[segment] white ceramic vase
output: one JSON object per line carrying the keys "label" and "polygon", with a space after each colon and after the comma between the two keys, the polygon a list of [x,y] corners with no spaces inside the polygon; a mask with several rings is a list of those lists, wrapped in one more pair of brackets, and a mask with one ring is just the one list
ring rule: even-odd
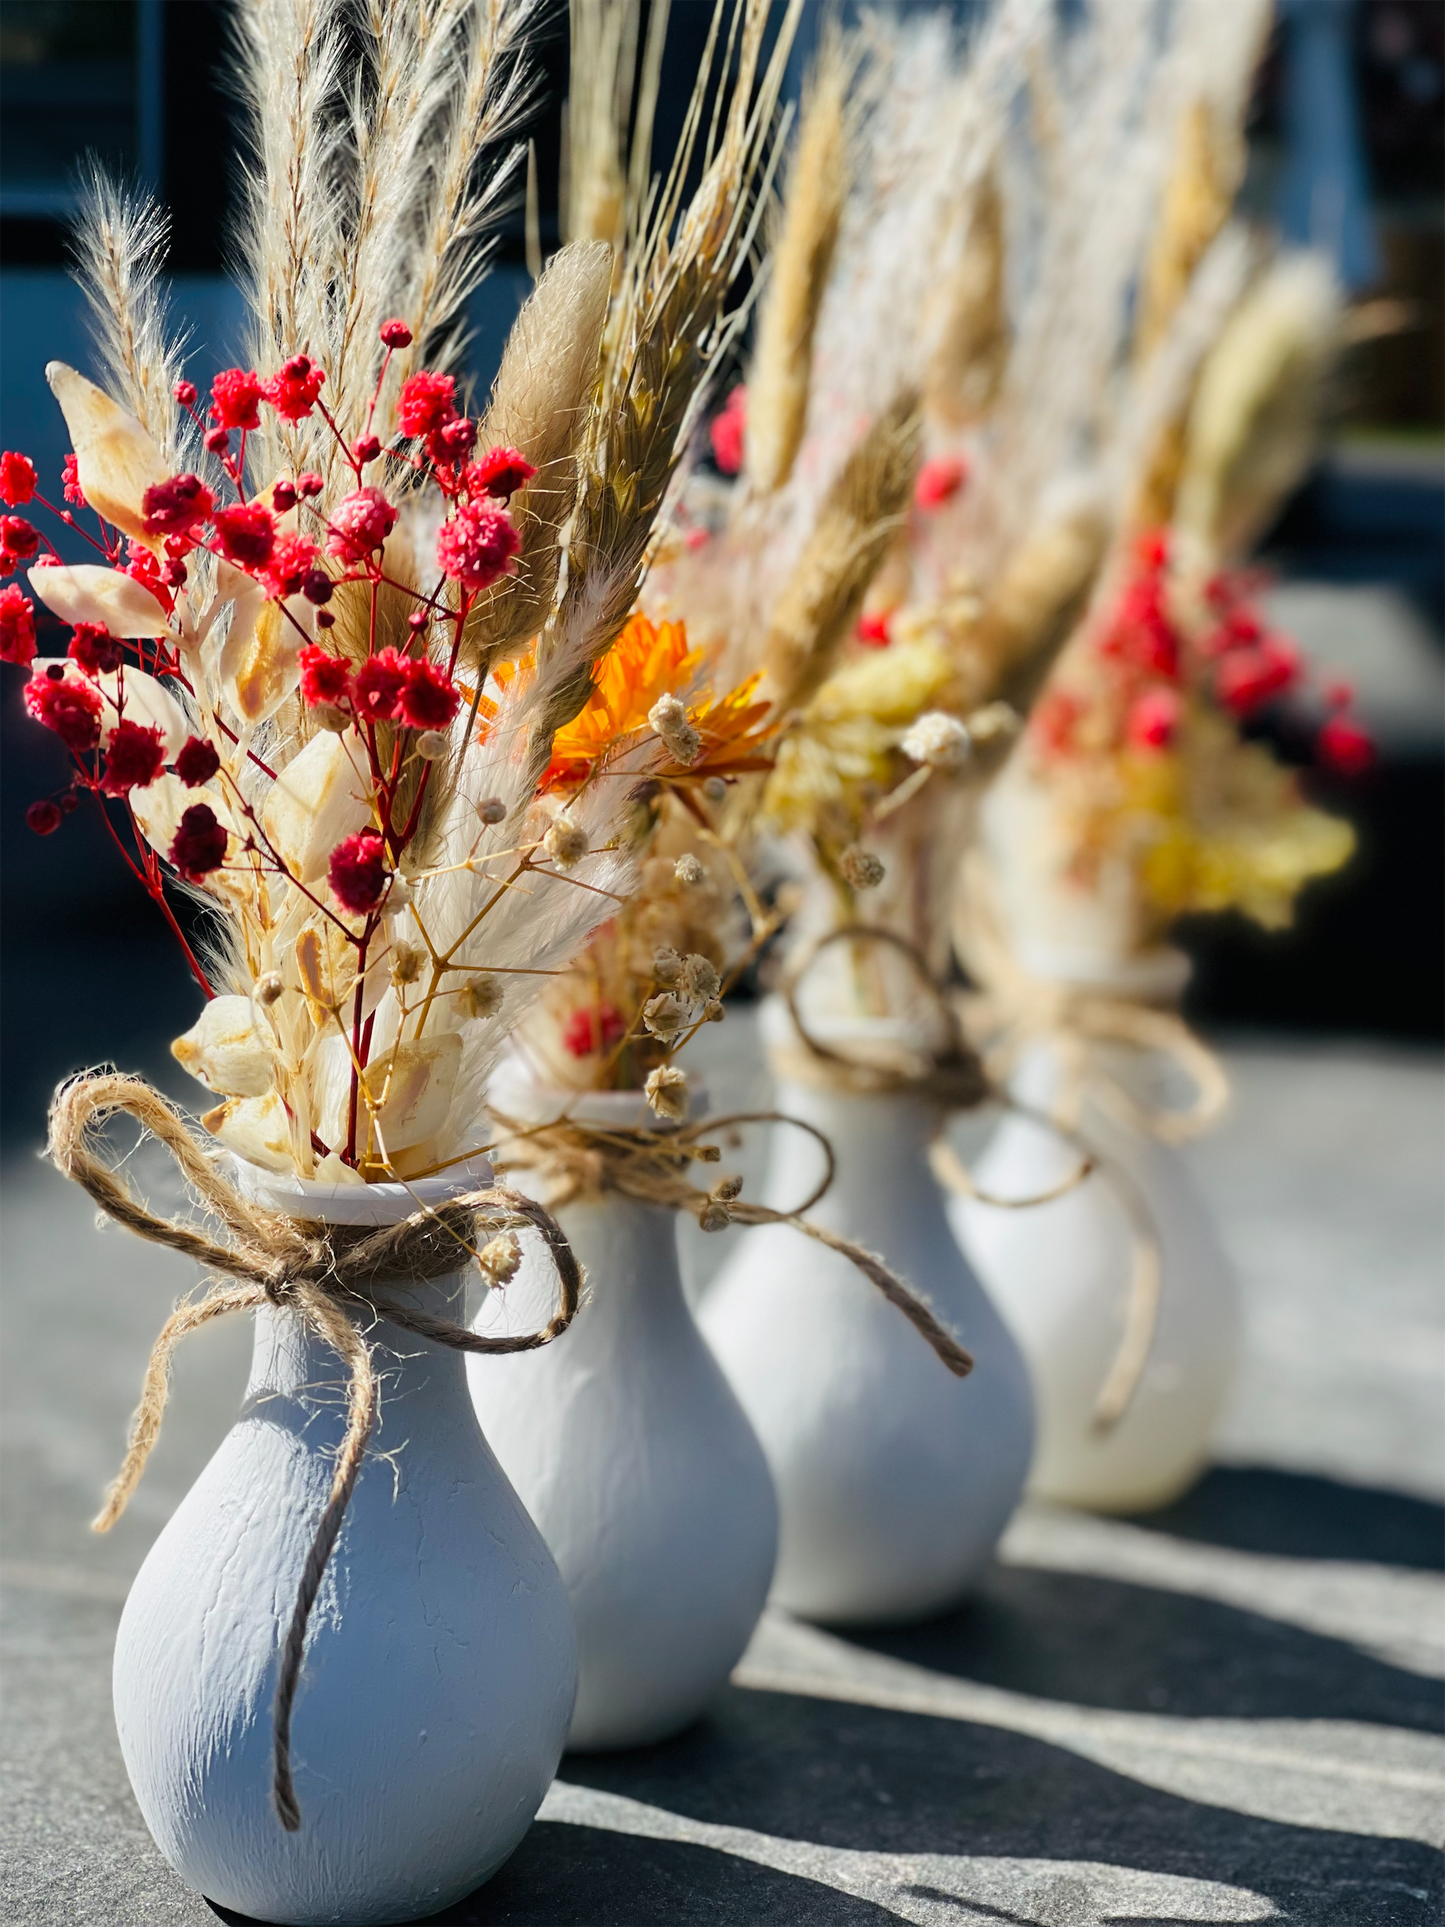
{"label": "white ceramic vase", "polygon": [[[1239,1341],[1240,1315],[1235,1281],[1191,1174],[1177,1150],[1086,1098],[1078,1123],[1107,1166],[1056,1200],[1017,1211],[962,1198],[951,1201],[951,1217],[964,1248],[1023,1349],[1034,1385],[1039,1433],[1029,1490],[1050,1501],[1109,1511],[1139,1511],[1165,1504],[1191,1484],[1207,1460],[1211,1436],[1229,1386]],[[1135,1230],[1108,1169],[1121,1173],[1147,1211],[1161,1258],[1158,1319],[1141,1377],[1122,1417],[1106,1432],[1094,1424],[1096,1406],[1123,1338],[1133,1275]],[[1049,1190],[1078,1165],[1078,1151],[1040,1123],[1009,1114],[973,1170],[979,1187],[999,1197],[1025,1197]],[[1057,1100],[1063,1070],[1056,1045],[1041,1041],[1024,1053],[1010,1086],[1016,1100],[1046,1114]]]}
{"label": "white ceramic vase", "polygon": [[[313,1611],[290,1742],[301,1829],[284,1832],[272,1805],[273,1708],[279,1656],[303,1563],[328,1493],[346,1413],[344,1370],[284,1307],[258,1311],[253,1368],[240,1417],[151,1549],[124,1607],[114,1658],[114,1703],[122,1750],[141,1811],[165,1857],[188,1884],[211,1900],[263,1921],[298,1924],[407,1922],[447,1908],[497,1871],[527,1832],[560,1758],[575,1691],[575,1642],[565,1593],[546,1547],[477,1428],[460,1355],[382,1323],[369,1330],[380,1381],[379,1421]],[[242,1172],[243,1187],[269,1204],[340,1222],[394,1222],[414,1209],[412,1192],[440,1201],[487,1177],[473,1170],[453,1183],[330,1188]],[[410,1287],[405,1276],[377,1283],[414,1307],[462,1318],[461,1275]]]}
{"label": "white ceramic vase", "polygon": [[[1040,1498],[1104,1510],[1143,1511],[1176,1497],[1201,1471],[1237,1354],[1240,1318],[1236,1287],[1207,1210],[1178,1151],[1132,1123],[1121,1107],[1102,1107],[1087,1073],[1077,1123],[1088,1141],[1132,1189],[1157,1238],[1161,1274],[1158,1318],[1142,1374],[1124,1414],[1105,1432],[1094,1423],[1099,1397],[1119,1352],[1131,1295],[1135,1235],[1129,1211],[1102,1171],[1051,1203],[1013,1212],[959,1198],[950,1212],[959,1237],[1023,1347],[1034,1382],[1040,1430],[1030,1489]],[[1016,754],[987,795],[981,816],[984,871],[975,872],[975,898],[960,928],[966,956],[974,918],[995,926],[1006,965],[1002,983],[991,983],[987,950],[980,957],[984,981],[1007,1001],[1009,969],[1019,972],[1023,989],[1062,993],[1065,1025],[1068,993],[1168,1009],[1188,982],[1189,959],[1152,936],[1132,858],[1118,851],[1086,881],[1075,863],[1077,828],[1065,792],[1036,777],[1027,755]],[[1001,1197],[1027,1197],[1048,1190],[1077,1166],[1077,1151],[1038,1123],[1007,1115],[973,1174],[983,1189]],[[1009,1084],[1016,1101],[1048,1114],[1059,1102],[1066,1072],[1058,1042],[1044,1037],[1023,1051]],[[1127,1081],[1148,1076],[1156,1066],[1134,1049],[1083,1042],[1105,1075]]]}
{"label": "white ceramic vase", "polygon": [[[762,1442],[778,1494],[781,1534],[773,1600],[802,1617],[839,1624],[902,1623],[939,1613],[961,1601],[980,1575],[1022,1492],[1032,1446],[1031,1396],[1021,1353],[959,1252],[926,1156],[935,1118],[928,1104],[911,1095],[858,1095],[818,1088],[782,1077],[775,1091],[775,1108],[824,1132],[836,1153],[836,1179],[809,1217],[883,1257],[919,1292],[976,1358],[971,1376],[955,1378],[910,1323],[846,1259],[782,1225],[747,1231],[701,1301],[699,1323]],[[812,1192],[822,1165],[817,1145],[802,1132],[775,1124],[763,1202],[788,1211]],[[797,1048],[786,1009],[771,999],[761,1014],[764,1039],[774,1048]],[[843,1047],[876,1029],[866,1023],[812,1025],[820,1040]]]}
{"label": "white ceramic vase", "polygon": [[[562,1207],[555,1213],[585,1270],[588,1298],[562,1344],[524,1355],[469,1357],[468,1372],[478,1414],[498,1457],[544,1535],[568,1589],[577,1631],[580,1682],[568,1745],[579,1750],[622,1747],[658,1741],[694,1721],[720,1691],[748,1642],[766,1600],[777,1544],[777,1510],[766,1462],[747,1420],[697,1330],[681,1291],[674,1214],[615,1196]],[[567,1094],[508,1085],[505,1112],[535,1122],[564,1113],[593,1125],[657,1126],[638,1093]],[[526,1328],[546,1303],[547,1281],[530,1257],[504,1291],[491,1293],[476,1323],[489,1336]]]}

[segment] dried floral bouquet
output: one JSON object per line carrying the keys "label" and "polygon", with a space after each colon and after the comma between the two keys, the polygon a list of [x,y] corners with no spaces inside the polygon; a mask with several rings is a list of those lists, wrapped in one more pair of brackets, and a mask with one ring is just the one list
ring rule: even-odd
{"label": "dried floral bouquet", "polygon": [[[66,566],[22,515],[5,518],[6,572],[29,561],[31,594],[73,628],[65,658],[36,658],[33,602],[14,584],[3,592],[3,658],[30,670],[25,707],[71,751],[70,785],[29,809],[31,827],[48,835],[85,792],[112,805],[105,820],[182,944],[208,1006],[175,1053],[223,1102],[204,1122],[220,1142],[254,1165],[336,1183],[426,1176],[476,1149],[484,1083],[520,1010],[629,890],[636,864],[633,790],[669,752],[630,740],[625,782],[555,784],[553,738],[588,707],[594,672],[636,599],[651,531],[723,323],[722,298],[748,246],[752,178],[765,152],[774,71],[756,101],[750,84],[769,7],[751,2],[739,12],[748,66],[690,203],[680,186],[698,134],[696,106],[678,163],[618,262],[605,242],[575,242],[553,261],[518,319],[484,418],[463,413],[455,377],[431,354],[469,287],[461,265],[499,189],[473,183],[474,156],[508,130],[524,97],[511,39],[528,9],[448,8],[414,49],[378,40],[375,116],[355,155],[355,230],[297,232],[279,176],[322,159],[261,118],[282,151],[255,188],[257,360],[275,373],[224,370],[205,405],[176,370],[154,287],[161,236],[155,217],[100,187],[87,225],[89,277],[121,403],[60,364],[48,371],[74,441],[60,517],[92,542],[97,561]],[[430,58],[449,108],[435,168],[410,170],[416,205],[399,207],[388,171],[396,74]],[[187,943],[165,894],[176,882],[201,892],[217,916],[205,959]],[[12,509],[42,499],[26,457],[6,455],[3,488]],[[327,61],[312,47],[296,111],[316,117]],[[414,112],[413,141],[427,135],[426,100]],[[298,6],[287,18],[297,35],[314,10]],[[319,176],[301,207],[316,224]]]}

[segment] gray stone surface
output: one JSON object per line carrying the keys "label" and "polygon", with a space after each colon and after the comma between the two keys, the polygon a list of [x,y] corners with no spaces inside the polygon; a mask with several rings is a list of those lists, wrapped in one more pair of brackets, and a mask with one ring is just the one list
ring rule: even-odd
{"label": "gray stone surface", "polygon": [[[634,1754],[567,1758],[536,1825],[501,1876],[441,1920],[476,1923],[738,1923],[956,1923],[1303,1922],[1319,1927],[1434,1924],[1442,1913],[1442,1615],[1441,1080],[1438,1061],[1421,1054],[1246,1044],[1227,1053],[1237,1098],[1220,1132],[1192,1153],[1245,1284],[1248,1348],[1213,1472],[1169,1512],[1123,1522],[1031,1507],[1017,1518],[978,1600],[934,1626],[846,1638],[770,1615],[713,1715],[673,1743]],[[129,1515],[107,1539],[85,1529],[120,1449],[150,1337],[190,1274],[183,1263],[112,1230],[97,1235],[86,1202],[35,1161],[13,1157],[3,1173],[5,1714],[6,1784],[0,1918],[17,1923],[200,1927],[218,1916],[159,1860],[130,1796],[111,1721],[108,1680],[113,1633],[130,1575],[236,1410],[250,1345],[241,1320],[207,1329],[183,1349],[163,1439]],[[743,1014],[705,1036],[719,1109],[765,1099]],[[688,1247],[694,1289],[702,1289],[726,1241],[696,1237]],[[164,1195],[163,1168],[145,1164],[154,1195]]]}

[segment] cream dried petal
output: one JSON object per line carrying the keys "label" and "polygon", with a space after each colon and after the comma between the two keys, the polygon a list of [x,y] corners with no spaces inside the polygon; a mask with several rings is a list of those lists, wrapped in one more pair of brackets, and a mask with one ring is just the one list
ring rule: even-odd
{"label": "cream dried petal", "polygon": [[262,1096],[273,1087],[276,1067],[276,1046],[267,1026],[259,1020],[250,998],[231,995],[212,998],[193,1027],[172,1043],[172,1055],[202,1084],[221,1095],[254,1098]]}
{"label": "cream dried petal", "polygon": [[213,786],[187,786],[175,775],[166,771],[147,786],[134,788],[129,795],[130,807],[147,842],[160,854],[167,857],[185,811],[194,804],[203,803],[211,808],[218,822],[229,831],[228,858],[234,855],[239,836],[235,820],[222,793]]}
{"label": "cream dried petal", "polygon": [[462,1045],[458,1034],[449,1032],[430,1038],[400,1044],[366,1069],[366,1088],[378,1110],[376,1119],[379,1137],[389,1156],[439,1135],[447,1119],[461,1061]]}
{"label": "cream dried petal", "polygon": [[313,738],[279,774],[268,795],[262,816],[266,836],[290,871],[303,883],[313,883],[325,873],[331,853],[341,840],[369,825],[373,820],[371,789],[364,750],[354,731],[343,737],[327,732]]}
{"label": "cream dried petal", "polygon": [[77,477],[88,503],[107,521],[128,535],[154,546],[157,540],[146,533],[143,500],[147,488],[167,481],[170,474],[155,443],[143,425],[85,377],[62,361],[52,361],[46,368],[46,377],[65,418],[77,462]]}
{"label": "cream dried petal", "polygon": [[334,1185],[364,1186],[366,1181],[354,1167],[346,1164],[337,1151],[332,1151],[315,1163],[314,1176],[317,1182]]}
{"label": "cream dried petal", "polygon": [[38,566],[28,571],[28,580],[35,595],[55,615],[69,624],[95,623],[119,639],[160,638],[170,633],[168,616],[155,596],[126,572],[92,564]]}
{"label": "cream dried petal", "polygon": [[256,595],[239,597],[220,659],[219,670],[225,695],[239,720],[253,726],[269,718],[296,689],[300,679],[299,652],[306,643],[314,639],[316,608],[301,595],[292,596],[281,606],[258,591]]}
{"label": "cream dried petal", "polygon": [[290,1130],[286,1110],[279,1096],[274,1091],[259,1097],[233,1098],[202,1116],[201,1123],[207,1131],[236,1155],[263,1169],[275,1172],[291,1172],[295,1169],[290,1148]]}

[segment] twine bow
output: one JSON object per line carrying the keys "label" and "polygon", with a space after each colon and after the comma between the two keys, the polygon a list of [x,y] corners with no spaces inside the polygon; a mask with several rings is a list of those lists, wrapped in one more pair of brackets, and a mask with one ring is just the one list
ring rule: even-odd
{"label": "twine bow", "polygon": [[[551,1208],[613,1193],[659,1208],[691,1213],[705,1232],[732,1225],[786,1225],[848,1259],[915,1327],[949,1370],[961,1378],[972,1370],[973,1358],[940,1322],[926,1303],[875,1254],[803,1216],[829,1189],[837,1167],[828,1137],[804,1121],[773,1112],[736,1113],[672,1130],[600,1127],[564,1117],[529,1128],[492,1108],[493,1118],[512,1135],[498,1151],[501,1164],[540,1170],[547,1178]],[[806,1132],[820,1143],[826,1158],[825,1174],[813,1193],[791,1212],[740,1199],[741,1179],[728,1177],[704,1192],[688,1181],[691,1164],[719,1162],[720,1147],[701,1138],[744,1123],[783,1123]]]}
{"label": "twine bow", "polygon": [[[1158,1239],[1146,1201],[1127,1173],[1089,1144],[1074,1120],[1036,1110],[1012,1097],[987,1058],[970,1043],[954,1000],[936,981],[916,945],[885,927],[851,923],[834,929],[813,945],[789,974],[783,992],[802,1050],[774,1050],[774,1065],[784,1075],[858,1094],[902,1092],[920,1096],[938,1106],[938,1126],[928,1151],[931,1168],[944,1188],[998,1209],[1023,1210],[1046,1204],[1076,1189],[1096,1168],[1107,1180],[1130,1219],[1133,1253],[1124,1332],[1095,1404],[1093,1426],[1107,1433],[1125,1413],[1142,1377],[1157,1324],[1162,1276]],[[809,1032],[797,998],[803,978],[825,948],[844,940],[886,945],[905,958],[935,1008],[943,1029],[943,1046],[929,1054],[896,1042],[869,1040],[867,1057],[837,1050]],[[1052,1187],[1021,1197],[1004,1197],[984,1190],[945,1139],[948,1111],[976,1108],[990,1102],[1039,1124],[1065,1140],[1079,1153],[1079,1165]]]}
{"label": "twine bow", "polygon": [[[513,1354],[546,1345],[569,1326],[580,1304],[581,1271],[563,1233],[542,1205],[504,1186],[477,1189],[384,1228],[327,1227],[272,1211],[245,1198],[202,1152],[178,1111],[144,1080],[111,1072],[79,1077],[59,1089],[50,1111],[48,1155],[61,1173],[79,1183],[108,1216],[149,1241],[177,1250],[233,1282],[213,1282],[203,1296],[180,1304],[153,1345],[124,1460],[93,1528],[104,1532],[119,1518],[140,1477],[159,1432],[168,1393],[170,1361],[180,1339],[219,1316],[269,1305],[288,1307],[337,1355],[348,1373],[348,1417],[326,1504],[312,1538],[282,1649],[274,1709],[273,1800],[283,1828],[298,1831],[301,1819],[290,1766],[290,1726],[310,1614],[354,1490],[375,1421],[376,1381],[369,1347],[354,1319],[359,1313],[453,1350]],[[560,1310],[541,1330],[491,1339],[377,1291],[378,1282],[401,1274],[416,1284],[456,1273],[474,1258],[478,1222],[500,1229],[532,1227],[541,1234],[558,1275]],[[192,1197],[225,1227],[226,1243],[182,1221],[157,1216],[140,1203],[95,1148],[94,1136],[117,1112],[129,1115],[169,1150]]]}
{"label": "twine bow", "polygon": [[[1077,1124],[1086,1095],[1133,1130],[1176,1146],[1202,1133],[1218,1118],[1229,1097],[1228,1079],[1217,1057],[1193,1034],[1177,1010],[1093,988],[1037,976],[1024,969],[1006,934],[989,872],[980,852],[965,865],[960,912],[956,928],[957,947],[980,991],[967,1000],[968,1022],[993,1081],[1004,1083],[1029,1045],[1043,1040],[1055,1045],[1065,1068],[1064,1088],[1050,1113],[1051,1120],[1065,1127]],[[1098,1046],[1119,1045],[1164,1056],[1193,1090],[1189,1103],[1181,1106],[1147,1103],[1112,1071]]]}

